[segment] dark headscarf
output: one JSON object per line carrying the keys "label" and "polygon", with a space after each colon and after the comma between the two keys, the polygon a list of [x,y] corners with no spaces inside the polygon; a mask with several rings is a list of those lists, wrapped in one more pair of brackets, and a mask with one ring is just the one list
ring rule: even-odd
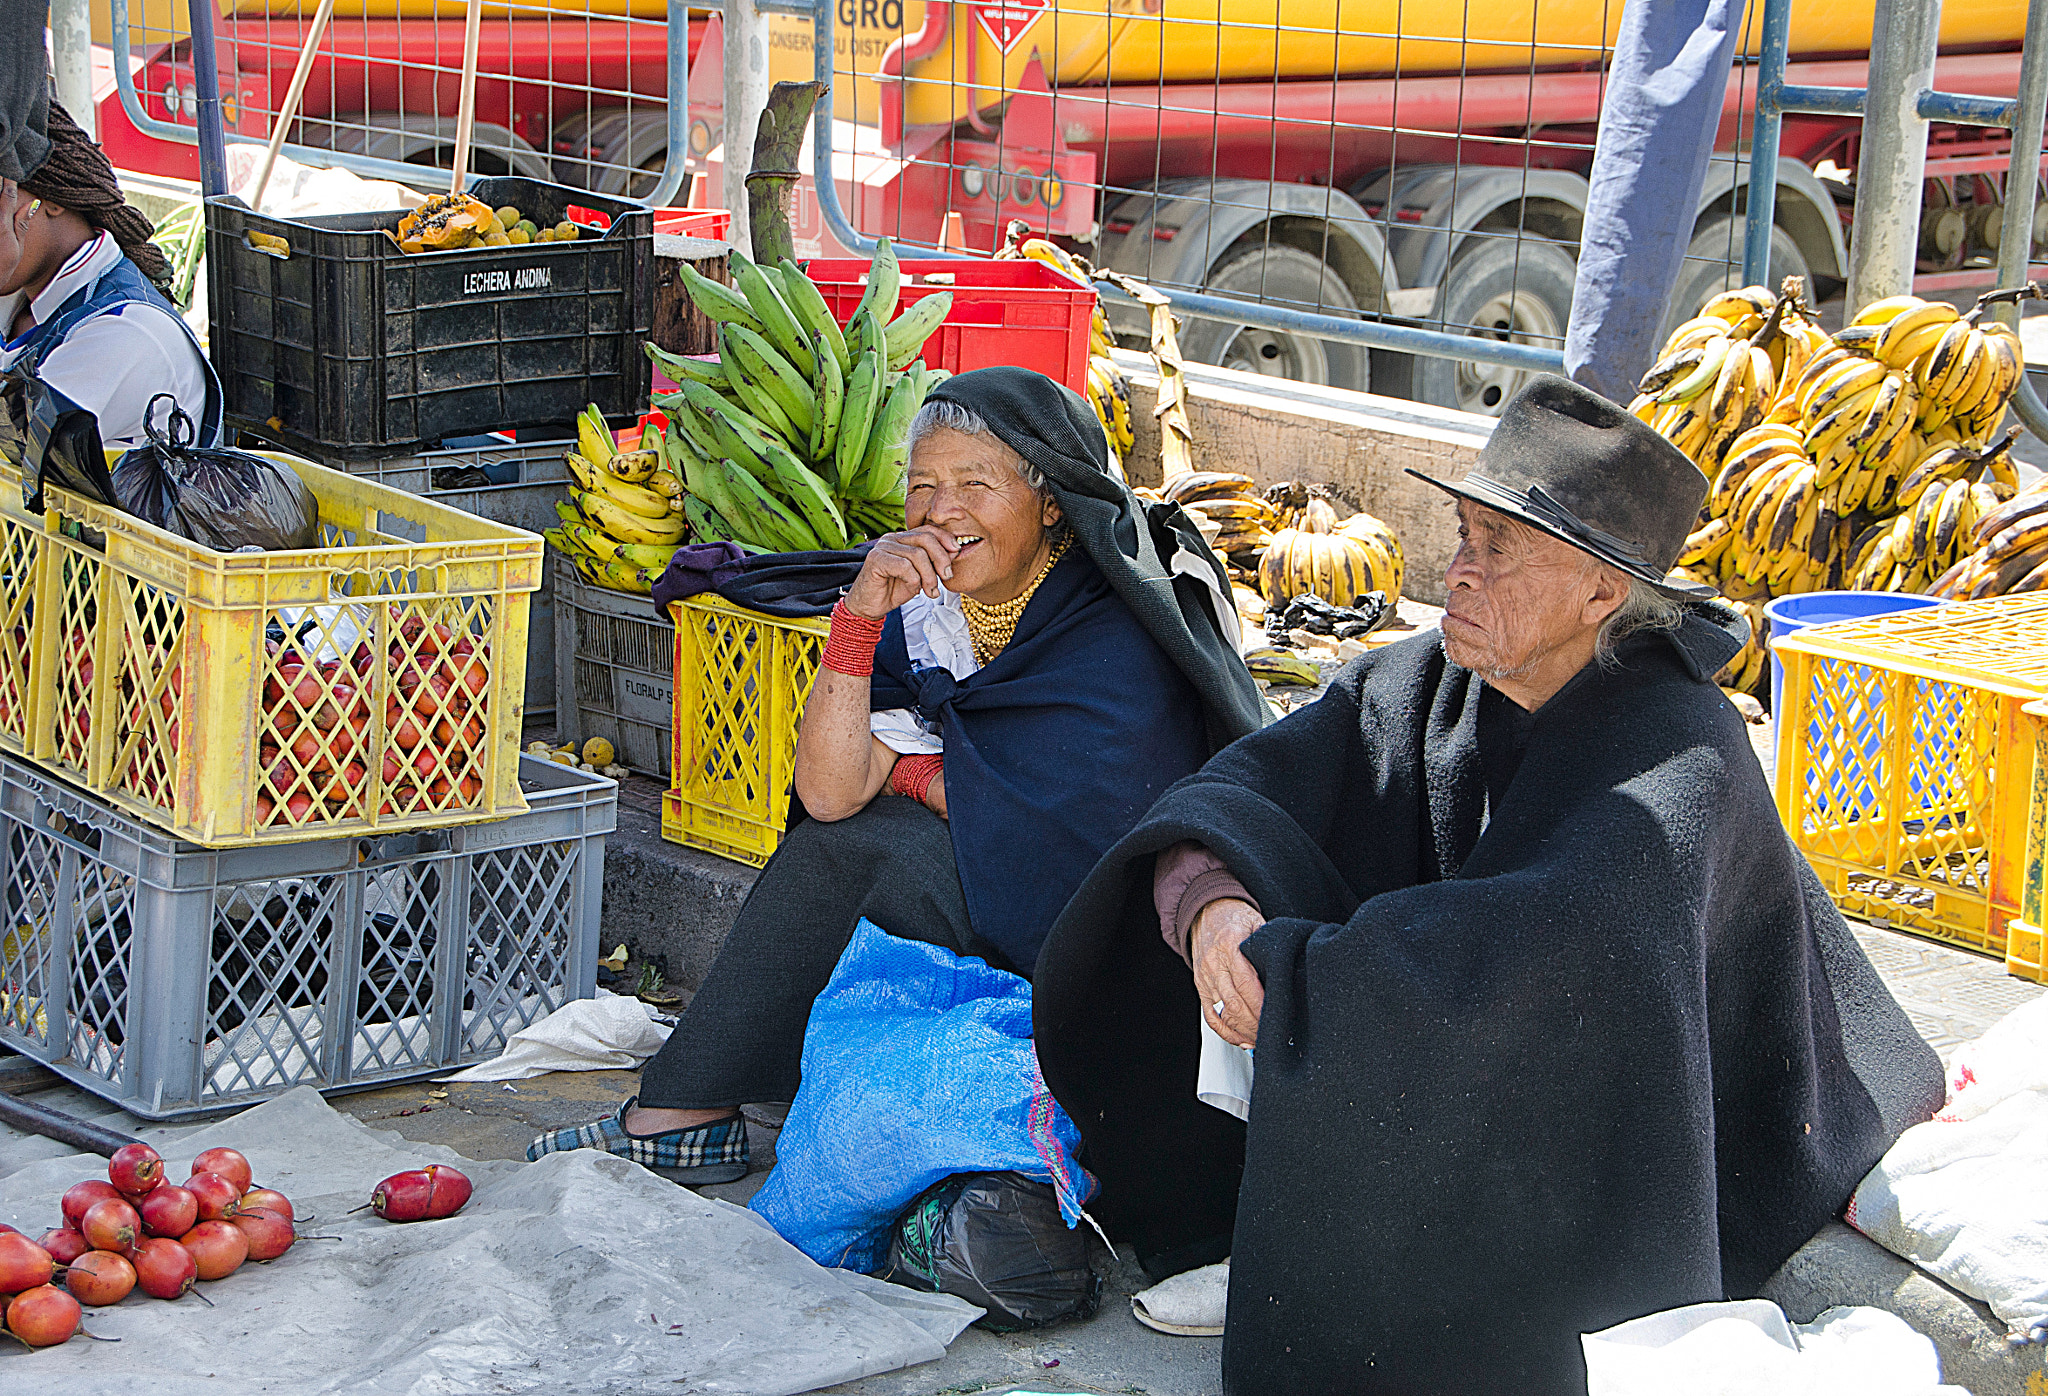
{"label": "dark headscarf", "polygon": [[976,414],[1005,443],[1043,474],[1079,545],[1150,636],[1194,688],[1203,705],[1209,744],[1213,751],[1264,725],[1271,713],[1237,651],[1221,631],[1210,604],[1211,589],[1199,576],[1176,569],[1193,566],[1209,568],[1226,606],[1232,594],[1228,574],[1178,504],[1144,502],[1109,471],[1107,440],[1093,411],[1078,394],[1040,373],[1007,365],[972,371],[944,380],[926,400],[954,402]]}

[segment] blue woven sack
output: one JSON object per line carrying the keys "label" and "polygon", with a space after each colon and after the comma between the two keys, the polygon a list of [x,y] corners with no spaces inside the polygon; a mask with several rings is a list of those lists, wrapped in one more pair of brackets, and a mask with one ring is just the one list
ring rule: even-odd
{"label": "blue woven sack", "polygon": [[953,1174],[1011,1170],[1053,1185],[1067,1227],[1076,1225],[1096,1183],[1074,1160],[1080,1135],[1045,1087],[1033,1049],[1029,982],[929,944],[896,938],[863,919],[811,1012],[802,1057],[802,1082],[776,1146],[777,1164],[750,1205],[784,1237],[821,1264],[871,1273],[882,1266],[893,1222],[930,1186]]}

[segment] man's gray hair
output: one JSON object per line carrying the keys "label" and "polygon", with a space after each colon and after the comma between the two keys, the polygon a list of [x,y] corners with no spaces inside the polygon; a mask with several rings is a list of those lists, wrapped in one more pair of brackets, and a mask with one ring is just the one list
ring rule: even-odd
{"label": "man's gray hair", "polygon": [[[1610,569],[1610,574],[1626,582],[1627,592],[1621,606],[1600,625],[1595,642],[1595,658],[1602,668],[1611,669],[1617,666],[1616,651],[1623,640],[1638,633],[1676,630],[1684,621],[1688,608],[1684,602],[1659,591],[1648,583]],[[1606,566],[1589,556],[1590,572]]]}
{"label": "man's gray hair", "polygon": [[1025,482],[1042,498],[1051,498],[1051,493],[1042,472],[995,433],[981,416],[965,405],[951,400],[941,399],[925,402],[914,416],[908,432],[907,449],[912,450],[934,431],[949,430],[968,436],[985,437],[1000,447],[1011,465]]}

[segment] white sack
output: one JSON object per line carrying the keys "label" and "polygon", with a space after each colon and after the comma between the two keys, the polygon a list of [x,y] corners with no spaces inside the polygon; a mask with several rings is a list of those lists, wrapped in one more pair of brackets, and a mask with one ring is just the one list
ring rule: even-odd
{"label": "white sack", "polygon": [[1790,1326],[1778,1305],[1762,1299],[1690,1306],[1658,1313],[1582,1337],[1591,1396],[1969,1396],[1963,1388],[1941,1385],[1938,1355],[1932,1343],[1893,1314],[1867,1307],[1829,1309],[1809,1325]]}
{"label": "white sack", "polygon": [[[100,1396],[125,1389],[160,1396],[511,1393],[672,1393],[676,1396],[785,1396],[933,1359],[979,1310],[945,1296],[910,1294],[911,1318],[872,1287],[813,1264],[745,1211],[700,1197],[621,1159],[588,1149],[553,1154],[536,1164],[474,1161],[359,1124],[304,1087],[227,1120],[194,1128],[143,1130],[178,1178],[201,1148],[230,1144],[250,1157],[257,1180],[291,1196],[306,1230],[341,1240],[303,1240],[272,1265],[250,1264],[203,1289],[216,1307],[142,1297],[88,1313],[88,1327],[120,1343],[73,1342],[37,1353],[0,1351],[0,1390],[30,1389],[42,1396]],[[104,1160],[90,1155],[51,1156],[49,1143],[0,1130],[0,1219],[35,1235],[57,1219],[60,1194],[74,1182],[104,1174]],[[474,1197],[457,1217],[400,1225],[350,1211],[389,1173],[433,1162],[455,1164],[477,1185]]]}
{"label": "white sack", "polygon": [[1858,1186],[1845,1218],[1852,1226],[1966,1295],[1982,1300],[2016,1333],[2025,1334],[2048,1320],[2048,996],[2011,1013],[1977,1041],[1960,1049],[1950,1065],[1949,1101],[1936,1118],[1906,1131]]}
{"label": "white sack", "polygon": [[641,1000],[599,989],[594,999],[572,1001],[513,1035],[500,1055],[440,1080],[463,1082],[527,1079],[551,1072],[634,1068],[660,1048],[673,1028],[656,1020],[654,1010]]}
{"label": "white sack", "polygon": [[[409,187],[388,181],[370,180],[340,167],[326,168],[302,165],[279,153],[265,187],[260,212],[281,218],[419,208],[425,197]],[[227,146],[228,184],[233,193],[248,202],[263,164],[264,148],[236,142]]]}

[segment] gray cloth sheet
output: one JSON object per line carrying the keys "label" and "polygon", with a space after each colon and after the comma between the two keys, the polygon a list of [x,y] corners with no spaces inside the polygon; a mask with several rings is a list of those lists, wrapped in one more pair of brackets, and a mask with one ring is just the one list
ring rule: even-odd
{"label": "gray cloth sheet", "polygon": [[[623,1160],[589,1150],[552,1154],[538,1164],[475,1161],[360,1124],[303,1087],[231,1118],[196,1127],[154,1128],[118,1114],[102,1121],[150,1140],[179,1179],[196,1151],[223,1143],[248,1155],[258,1180],[292,1197],[305,1231],[342,1239],[301,1241],[272,1265],[249,1265],[203,1289],[215,1307],[134,1296],[86,1316],[89,1329],[120,1343],[74,1341],[59,1348],[0,1357],[0,1390],[12,1372],[44,1396],[147,1390],[154,1396],[331,1393],[673,1393],[677,1396],[786,1396],[934,1359],[980,1311],[948,1296],[924,1295],[815,1265],[745,1210],[700,1197]],[[0,1220],[35,1236],[58,1220],[60,1194],[75,1181],[104,1174],[105,1160],[0,1127]],[[358,1212],[379,1180],[398,1170],[437,1162],[459,1166],[477,1193],[456,1218],[400,1225]],[[48,1102],[78,1113],[77,1097]]]}

